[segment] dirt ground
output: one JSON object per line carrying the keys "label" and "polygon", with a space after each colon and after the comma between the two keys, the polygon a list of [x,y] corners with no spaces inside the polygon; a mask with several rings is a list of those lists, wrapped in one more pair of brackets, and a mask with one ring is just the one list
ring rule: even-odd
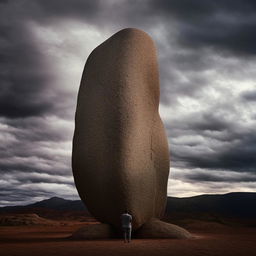
{"label": "dirt ground", "polygon": [[210,230],[211,225],[208,225],[206,229],[195,227],[189,230],[195,237],[194,239],[185,240],[163,239],[135,239],[129,244],[117,239],[112,240],[74,241],[66,239],[74,231],[83,225],[73,224],[58,226],[28,226],[0,227],[0,256],[51,256],[55,255],[62,256],[72,256],[109,255],[114,256],[131,255],[135,256],[146,255],[153,255],[192,256],[197,255],[208,256],[251,256],[256,255],[256,228],[236,227],[220,227]]}

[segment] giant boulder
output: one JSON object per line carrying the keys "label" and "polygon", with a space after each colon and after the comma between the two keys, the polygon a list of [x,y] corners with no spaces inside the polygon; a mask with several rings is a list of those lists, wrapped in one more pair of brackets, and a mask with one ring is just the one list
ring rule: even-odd
{"label": "giant boulder", "polygon": [[85,65],[78,95],[75,119],[75,129],[73,141],[72,165],[75,182],[79,195],[89,210],[99,221],[109,224],[119,230],[121,229],[120,222],[120,216],[126,209],[133,217],[133,230],[137,230],[152,218],[160,218],[165,210],[167,191],[167,183],[169,171],[169,153],[167,140],[164,128],[158,112],[159,104],[159,78],[156,47],[149,35],[139,29],[124,29],[115,34],[96,48],[89,56]]}

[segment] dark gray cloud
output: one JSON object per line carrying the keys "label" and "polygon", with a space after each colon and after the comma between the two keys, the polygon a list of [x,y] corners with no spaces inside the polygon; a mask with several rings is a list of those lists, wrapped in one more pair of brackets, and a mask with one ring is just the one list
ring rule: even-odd
{"label": "dark gray cloud", "polygon": [[256,174],[254,173],[247,172],[243,173],[228,171],[219,171],[208,169],[194,168],[196,169],[190,170],[185,170],[176,172],[172,174],[172,178],[189,182],[225,182],[234,183],[245,182],[243,183],[250,182],[255,182],[256,180]]}
{"label": "dark gray cloud", "polygon": [[188,116],[183,120],[174,121],[167,126],[170,136],[171,153],[175,166],[175,163],[184,167],[189,165],[192,169],[196,167],[217,170],[229,170],[241,172],[251,172],[255,173],[256,160],[255,156],[256,148],[256,139],[254,130],[255,124],[250,125],[245,123],[242,125],[239,120],[226,118],[225,115],[218,114],[218,109],[217,107],[204,112],[202,111]]}
{"label": "dark gray cloud", "polygon": [[37,47],[31,39],[31,37],[23,26],[15,23],[15,24],[0,27],[1,33],[1,41],[0,45],[1,49],[1,57],[0,62],[1,72],[0,77],[1,81],[0,104],[0,115],[12,118],[31,116],[41,115],[51,111],[53,106],[52,107],[51,99],[47,97],[46,92],[49,80],[47,74],[47,69],[44,63],[42,54],[38,51]]}
{"label": "dark gray cloud", "polygon": [[238,0],[234,1],[228,0],[223,1],[203,0],[196,1],[186,0],[181,1],[177,0],[168,1],[164,0],[157,1],[153,0],[152,3],[154,12],[161,16],[163,15],[167,19],[174,22],[178,28],[178,43],[188,48],[196,48],[200,49],[204,47],[211,48],[222,51],[227,51],[228,53],[232,53],[250,56],[251,54],[255,55],[256,51],[254,46],[256,42],[256,37],[253,32],[255,28],[255,16],[256,6],[255,1],[251,0],[244,1]]}
{"label": "dark gray cloud", "polygon": [[63,111],[64,105],[60,104],[58,98],[62,93],[62,101],[65,96],[67,100],[69,95],[65,95],[65,91],[57,91],[52,84],[53,78],[56,75],[49,65],[45,55],[39,47],[29,28],[30,22],[35,22],[39,24],[58,22],[56,20],[66,19],[89,20],[97,14],[99,3],[101,1],[38,1],[27,0],[23,1],[17,1],[5,1],[1,3],[0,20],[0,47],[1,51],[0,66],[1,70],[0,77],[1,81],[0,104],[0,116],[12,118],[47,115]]}
{"label": "dark gray cloud", "polygon": [[53,18],[54,19],[61,17],[75,19],[89,19],[96,16],[98,12],[99,12],[101,7],[100,4],[101,0],[85,0],[87,1],[79,0],[74,1],[64,0],[45,1],[43,0],[33,1],[31,0],[32,4],[34,7],[38,12],[36,16],[34,17],[38,18],[38,13],[39,13],[41,17],[39,18],[42,18],[46,20]]}
{"label": "dark gray cloud", "polygon": [[[255,19],[256,1],[233,0],[216,1],[210,0],[159,0],[137,1],[54,0],[50,1],[36,0],[13,1],[0,1],[0,79],[1,83],[0,100],[0,183],[1,187],[0,204],[5,205],[17,203],[24,203],[57,195],[69,198],[77,196],[73,183],[70,164],[72,135],[74,126],[73,122],[77,90],[84,63],[90,51],[110,35],[125,27],[135,27],[143,29],[153,37],[158,47],[161,85],[161,111],[169,139],[172,164],[178,171],[174,171],[174,180],[197,184],[201,189],[196,191],[206,194],[209,181],[213,190],[215,184],[226,182],[225,186],[232,183],[232,191],[240,188],[252,190],[255,180],[256,152],[255,121],[255,84],[256,52]],[[241,188],[239,182],[243,183]]]}
{"label": "dark gray cloud", "polygon": [[241,95],[243,100],[248,101],[256,101],[256,90],[249,90],[251,91],[246,91]]}

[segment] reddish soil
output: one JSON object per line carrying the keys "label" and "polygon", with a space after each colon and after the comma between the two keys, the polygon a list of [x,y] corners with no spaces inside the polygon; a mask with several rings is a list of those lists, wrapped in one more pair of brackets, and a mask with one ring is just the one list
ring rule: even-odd
{"label": "reddish soil", "polygon": [[126,255],[139,256],[144,255],[151,256],[149,255],[195,256],[239,256],[251,256],[255,255],[256,249],[256,228],[238,227],[229,227],[222,225],[202,225],[201,222],[198,226],[194,223],[189,230],[195,237],[194,239],[186,240],[160,239],[134,239],[131,243],[126,244],[121,240],[116,239],[110,240],[78,241],[73,241],[66,239],[73,231],[86,224],[68,223],[66,225],[52,226],[5,226],[0,227],[0,256],[51,256],[55,255],[62,256],[77,256],[104,255],[119,256]]}

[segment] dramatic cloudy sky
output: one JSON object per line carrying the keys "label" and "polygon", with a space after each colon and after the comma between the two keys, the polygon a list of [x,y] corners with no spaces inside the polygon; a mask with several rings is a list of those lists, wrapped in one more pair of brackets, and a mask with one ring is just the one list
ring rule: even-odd
{"label": "dramatic cloudy sky", "polygon": [[223,193],[235,191],[256,191],[256,132],[256,84],[256,0],[224,0],[220,1],[208,0],[148,0],[142,1],[124,0],[0,0],[0,75],[1,79],[0,102],[0,205],[24,204],[56,196],[72,199],[79,198],[74,185],[71,168],[71,145],[74,126],[74,115],[78,88],[84,64],[90,51],[114,33],[125,27],[136,27],[142,29],[151,35],[155,41],[158,49],[161,85],[161,101],[160,112],[166,128],[170,147],[171,163],[170,177],[168,185],[168,195],[181,197],[207,193]]}

